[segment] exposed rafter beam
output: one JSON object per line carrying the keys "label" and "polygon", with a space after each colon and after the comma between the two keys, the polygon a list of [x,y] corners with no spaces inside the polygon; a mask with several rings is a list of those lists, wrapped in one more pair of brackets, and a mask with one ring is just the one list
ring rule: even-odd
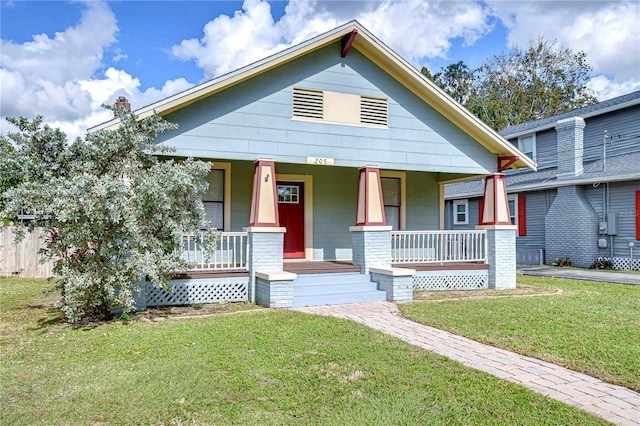
{"label": "exposed rafter beam", "polygon": [[342,58],[346,57],[347,54],[350,48],[358,33],[357,29],[352,29],[354,30],[350,33],[342,37],[341,42],[341,56]]}

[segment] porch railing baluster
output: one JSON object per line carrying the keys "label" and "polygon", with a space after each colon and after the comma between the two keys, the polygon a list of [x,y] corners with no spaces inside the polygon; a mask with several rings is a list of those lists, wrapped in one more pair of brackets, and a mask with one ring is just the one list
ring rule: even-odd
{"label": "porch railing baluster", "polygon": [[211,253],[209,259],[207,259],[204,237],[187,234],[183,236],[183,251],[182,255],[185,260],[193,265],[193,270],[204,271],[248,271],[247,249],[248,241],[247,232],[221,232],[217,243],[215,252]]}
{"label": "porch railing baluster", "polygon": [[392,263],[442,263],[463,262],[486,263],[487,242],[485,230],[471,230],[469,231],[391,231]]}

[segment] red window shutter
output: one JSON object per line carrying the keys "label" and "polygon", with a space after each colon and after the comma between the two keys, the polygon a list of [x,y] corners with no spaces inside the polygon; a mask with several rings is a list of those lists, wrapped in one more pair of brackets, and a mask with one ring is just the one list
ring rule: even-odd
{"label": "red window shutter", "polygon": [[517,209],[518,215],[517,219],[518,233],[519,236],[526,236],[526,197],[520,196],[517,199]]}
{"label": "red window shutter", "polygon": [[482,224],[483,215],[484,205],[484,198],[483,198],[479,200],[478,205],[478,224]]}
{"label": "red window shutter", "polygon": [[635,213],[636,221],[636,240],[640,240],[640,191],[636,191],[636,209]]}

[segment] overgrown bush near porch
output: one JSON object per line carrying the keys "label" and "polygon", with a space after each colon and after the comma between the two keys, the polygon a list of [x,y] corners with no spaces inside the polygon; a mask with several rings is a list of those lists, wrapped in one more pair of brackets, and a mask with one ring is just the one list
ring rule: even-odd
{"label": "overgrown bush near porch", "polygon": [[597,377],[607,382],[621,385],[640,391],[640,346],[638,342],[640,331],[640,286],[591,282],[528,276],[518,276],[518,286],[534,286],[553,291],[532,297],[506,297],[444,301],[437,303],[417,303],[400,306],[403,314],[412,320],[465,336],[478,341],[561,365],[573,370]]}
{"label": "overgrown bush near porch", "polygon": [[388,424],[390,420],[397,424],[604,424],[591,415],[532,392],[522,387],[471,369],[350,321],[279,310],[260,310],[194,319],[178,320],[116,322],[75,328],[64,322],[61,313],[50,306],[54,299],[44,299],[39,290],[48,284],[43,280],[0,279],[0,377],[1,383],[0,424],[72,424],[77,425],[118,424]]}

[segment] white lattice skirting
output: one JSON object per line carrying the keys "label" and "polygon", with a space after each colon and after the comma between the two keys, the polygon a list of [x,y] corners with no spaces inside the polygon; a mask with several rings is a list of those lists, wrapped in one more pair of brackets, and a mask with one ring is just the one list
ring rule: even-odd
{"label": "white lattice skirting", "polygon": [[173,287],[173,291],[169,292],[163,289],[159,289],[148,283],[146,290],[147,306],[158,306],[183,305],[207,303],[248,301],[248,289],[249,277],[235,277],[233,278],[207,278],[195,279],[173,280],[170,282]]}
{"label": "white lattice skirting", "polygon": [[[631,263],[631,259],[627,257],[614,257],[612,262],[614,269],[621,270],[630,270]],[[635,251],[634,253],[633,266],[633,270],[640,270],[640,258],[639,258],[635,258]],[[640,257],[640,253],[637,254]]]}
{"label": "white lattice skirting", "polygon": [[454,270],[450,271],[417,271],[413,278],[413,284],[414,290],[422,289],[425,290],[468,290],[488,288],[488,270]]}

